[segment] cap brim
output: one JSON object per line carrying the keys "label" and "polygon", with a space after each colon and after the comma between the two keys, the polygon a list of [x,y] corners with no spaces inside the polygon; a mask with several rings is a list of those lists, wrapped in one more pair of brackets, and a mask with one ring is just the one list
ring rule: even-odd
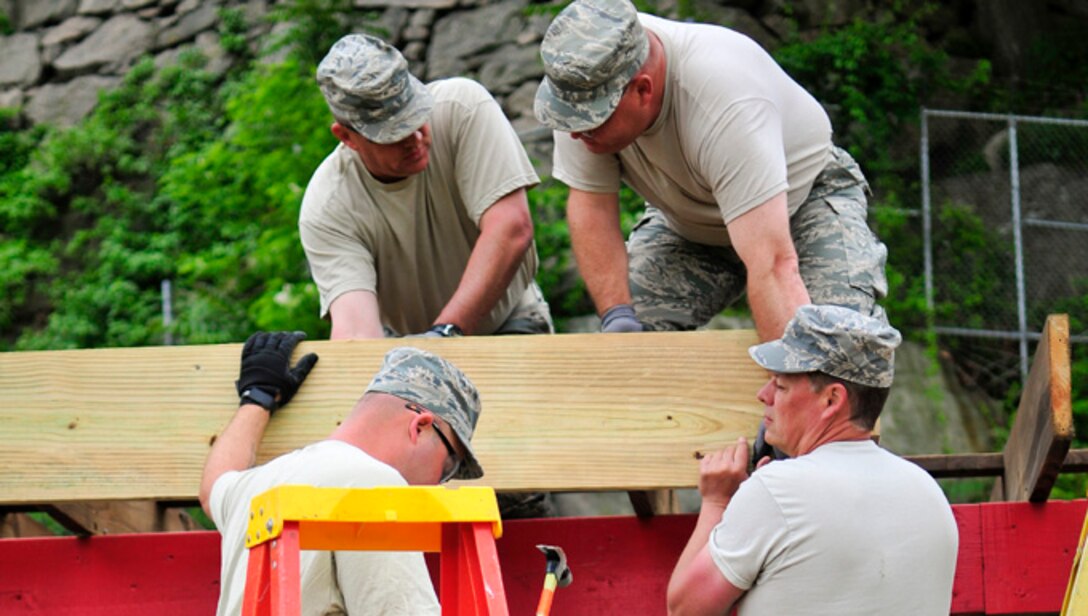
{"label": "cap brim", "polygon": [[804,373],[816,371],[822,366],[823,360],[819,357],[788,345],[780,339],[749,347],[748,351],[751,358],[760,366],[772,372],[787,374]]}
{"label": "cap brim", "polygon": [[463,480],[469,480],[481,478],[484,474],[482,467],[479,463],[471,446],[471,441],[451,424],[449,424],[456,434],[464,450],[464,459],[458,470],[457,474],[452,478]]}
{"label": "cap brim", "polygon": [[610,93],[592,100],[572,104],[564,100],[557,95],[549,78],[545,76],[538,87],[534,103],[534,114],[540,123],[554,130],[565,132],[582,132],[594,129],[605,123],[615,111],[623,94],[623,88],[615,89]]}
{"label": "cap brim", "polygon": [[428,89],[414,75],[408,75],[409,83],[413,91],[412,100],[395,115],[380,123],[357,126],[353,128],[373,143],[382,144],[391,144],[403,140],[417,130],[427,122],[434,104],[434,100]]}

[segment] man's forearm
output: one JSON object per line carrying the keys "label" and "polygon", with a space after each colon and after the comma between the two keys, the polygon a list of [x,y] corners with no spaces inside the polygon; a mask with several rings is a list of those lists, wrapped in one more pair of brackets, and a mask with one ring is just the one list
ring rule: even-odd
{"label": "man's forearm", "polygon": [[774,340],[782,336],[786,325],[801,305],[810,303],[810,297],[801,278],[795,262],[777,264],[768,272],[748,272],[747,294],[760,341]]}
{"label": "man's forearm", "polygon": [[572,190],[567,212],[573,252],[581,275],[600,316],[611,307],[621,304],[630,304],[632,300],[628,280],[628,258],[619,221],[618,198],[614,195],[598,195]]}
{"label": "man's forearm", "polygon": [[455,323],[467,334],[476,334],[480,322],[495,306],[505,293],[522,262],[526,251],[531,244],[521,244],[513,245],[507,241],[484,240],[482,236],[471,255],[457,290],[436,319],[436,323]]}
{"label": "man's forearm", "polygon": [[486,212],[481,220],[481,235],[477,240],[456,291],[435,320],[435,323],[452,323],[457,325],[467,334],[475,334],[480,322],[495,306],[504,295],[532,245],[533,229],[524,191],[519,190],[499,200]]}
{"label": "man's forearm", "polygon": [[208,455],[203,472],[199,494],[199,499],[204,510],[210,517],[209,504],[210,494],[216,480],[225,473],[231,471],[248,469],[255,463],[257,448],[270,420],[270,413],[256,404],[244,404],[238,408],[232,419],[215,440]]}

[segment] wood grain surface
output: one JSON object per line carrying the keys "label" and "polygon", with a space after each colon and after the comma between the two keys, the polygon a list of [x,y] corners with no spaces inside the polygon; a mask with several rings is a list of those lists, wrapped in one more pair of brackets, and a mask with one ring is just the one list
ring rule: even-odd
{"label": "wood grain surface", "polygon": [[[631,490],[695,486],[697,479],[696,453],[722,447],[742,435],[753,437],[763,411],[755,395],[767,376],[746,354],[757,338],[751,330],[610,335],[584,334],[410,340],[410,344],[436,352],[458,365],[479,387],[484,407],[473,442],[486,474],[474,483],[502,490]],[[203,463],[211,442],[236,410],[237,398],[233,383],[238,371],[240,344],[0,353],[0,503],[43,503],[111,499],[195,499]],[[295,353],[317,352],[321,359],[293,402],[275,416],[259,451],[259,462],[327,436],[362,394],[388,349],[404,344],[405,340],[305,341]]]}

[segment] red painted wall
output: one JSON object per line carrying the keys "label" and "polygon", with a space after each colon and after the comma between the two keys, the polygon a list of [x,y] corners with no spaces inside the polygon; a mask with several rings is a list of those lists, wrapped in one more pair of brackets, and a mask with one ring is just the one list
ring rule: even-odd
{"label": "red painted wall", "polygon": [[[213,614],[218,591],[219,542],[217,532],[195,532],[70,538],[0,539],[0,615],[33,614],[96,616]],[[531,614],[535,609],[544,575],[544,557],[534,546],[541,542],[564,548],[574,573],[574,584],[557,592],[552,612],[555,616],[600,615],[651,616],[664,613],[665,586],[674,563],[694,524],[694,516],[661,516],[648,521],[630,517],[568,518],[508,522],[498,545],[511,615]],[[953,600],[953,614],[1042,614],[1059,612],[1088,501],[1082,500],[1041,505],[996,503],[953,507],[960,530],[960,548]]]}

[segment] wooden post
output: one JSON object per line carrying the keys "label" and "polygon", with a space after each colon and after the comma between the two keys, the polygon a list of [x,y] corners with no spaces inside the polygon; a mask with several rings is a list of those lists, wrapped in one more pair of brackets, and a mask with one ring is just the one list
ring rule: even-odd
{"label": "wooden post", "polygon": [[1004,475],[1001,484],[1005,501],[1046,502],[1074,436],[1072,416],[1071,379],[1068,315],[1061,314],[1048,317],[1041,340],[1037,348],[1027,382],[1023,391],[1012,430],[1004,451]]}

